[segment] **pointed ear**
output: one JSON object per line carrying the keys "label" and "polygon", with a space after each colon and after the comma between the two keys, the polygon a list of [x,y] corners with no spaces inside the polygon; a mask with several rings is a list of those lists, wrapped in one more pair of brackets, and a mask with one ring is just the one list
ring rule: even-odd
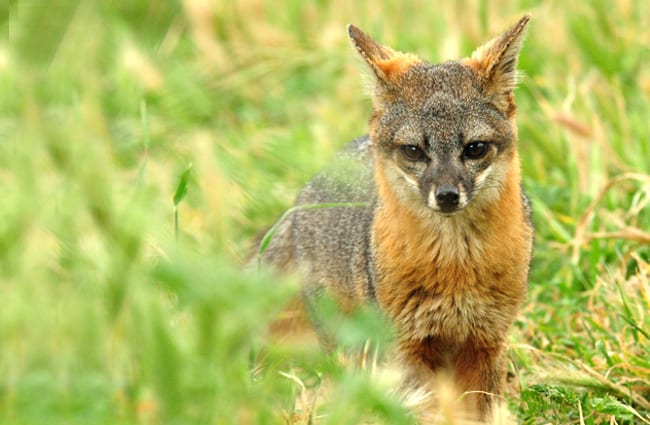
{"label": "pointed ear", "polygon": [[514,102],[511,94],[517,83],[517,73],[516,68],[519,52],[523,39],[525,28],[530,19],[530,15],[525,15],[514,27],[480,47],[469,58],[464,60],[465,64],[475,72],[479,78],[484,93],[492,98],[493,103],[501,110],[508,113],[514,109]]}
{"label": "pointed ear", "polygon": [[395,51],[389,47],[383,46],[377,42],[368,35],[358,28],[349,24],[347,28],[349,37],[360,55],[369,66],[380,83],[392,84],[396,84],[401,76],[413,65],[421,61],[417,56],[411,54],[407,54]]}

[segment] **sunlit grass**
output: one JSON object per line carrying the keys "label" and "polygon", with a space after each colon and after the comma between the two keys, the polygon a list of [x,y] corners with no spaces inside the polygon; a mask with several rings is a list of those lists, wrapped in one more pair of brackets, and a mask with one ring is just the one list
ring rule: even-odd
{"label": "sunlit grass", "polygon": [[[297,284],[240,267],[257,252],[256,242],[290,206],[297,191],[343,144],[366,131],[370,105],[360,75],[363,68],[346,40],[345,25],[352,22],[397,49],[416,52],[434,62],[461,57],[529,11],[534,15],[519,64],[524,77],[516,93],[524,185],[535,204],[536,244],[529,296],[511,337],[512,391],[506,396],[511,413],[520,423],[650,423],[650,246],[650,102],[650,10],[647,1],[621,0],[614,2],[461,1],[431,5],[425,2],[299,2],[185,0],[181,2],[65,2],[45,7],[29,1],[12,2],[0,25],[8,39],[0,41],[0,231],[0,415],[3,423],[27,424],[288,423],[412,423],[428,397],[394,393],[391,366],[372,350],[329,356],[310,343],[272,339],[267,326],[295,296]],[[378,335],[379,321],[365,311],[349,323],[335,322],[351,345],[365,346],[364,335]]]}

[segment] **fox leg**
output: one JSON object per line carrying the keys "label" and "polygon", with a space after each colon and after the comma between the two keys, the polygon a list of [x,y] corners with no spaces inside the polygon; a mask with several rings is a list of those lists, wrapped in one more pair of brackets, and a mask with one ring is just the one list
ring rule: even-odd
{"label": "fox leg", "polygon": [[487,347],[477,346],[470,342],[460,351],[453,365],[455,380],[459,390],[465,392],[464,399],[469,409],[482,419],[488,418],[494,405],[498,402],[498,398],[502,396],[505,382],[505,365],[504,350],[502,346],[491,346]]}

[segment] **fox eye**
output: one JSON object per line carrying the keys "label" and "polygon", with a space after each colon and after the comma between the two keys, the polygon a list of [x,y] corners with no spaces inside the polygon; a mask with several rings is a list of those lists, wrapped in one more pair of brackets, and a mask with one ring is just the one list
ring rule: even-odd
{"label": "fox eye", "polygon": [[471,160],[476,160],[480,159],[486,155],[488,151],[488,143],[480,141],[476,141],[478,142],[473,142],[465,146],[463,153],[463,158]]}
{"label": "fox eye", "polygon": [[407,160],[412,161],[422,161],[426,159],[426,156],[422,149],[417,146],[413,145],[405,145],[401,147],[402,153]]}

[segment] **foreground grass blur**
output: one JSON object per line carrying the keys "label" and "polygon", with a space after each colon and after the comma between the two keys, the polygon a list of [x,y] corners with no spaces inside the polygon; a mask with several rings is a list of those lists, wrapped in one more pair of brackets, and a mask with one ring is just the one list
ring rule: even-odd
{"label": "foreground grass blur", "polygon": [[[12,2],[0,26],[10,39],[0,38],[0,181],[4,189],[0,209],[0,415],[3,423],[29,424],[160,423],[412,423],[412,414],[371,375],[373,367],[356,369],[322,354],[316,347],[273,343],[267,336],[267,325],[296,291],[295,283],[240,269],[254,239],[288,207],[298,189],[340,145],[366,131],[369,104],[358,75],[360,67],[345,37],[345,23],[353,22],[392,46],[438,61],[462,56],[528,11],[534,15],[520,61],[524,79],[516,94],[525,185],[534,203],[537,238],[529,298],[512,337],[511,369],[520,392],[509,395],[510,410],[524,423],[650,423],[650,207],[650,66],[650,6],[644,1],[574,3],[525,1],[423,3],[344,1],[303,2],[287,0],[279,4],[259,0],[107,3],[71,0],[46,7],[27,1]],[[343,328],[351,340],[378,333],[370,312]],[[186,193],[178,192],[180,179],[189,168]]]}

